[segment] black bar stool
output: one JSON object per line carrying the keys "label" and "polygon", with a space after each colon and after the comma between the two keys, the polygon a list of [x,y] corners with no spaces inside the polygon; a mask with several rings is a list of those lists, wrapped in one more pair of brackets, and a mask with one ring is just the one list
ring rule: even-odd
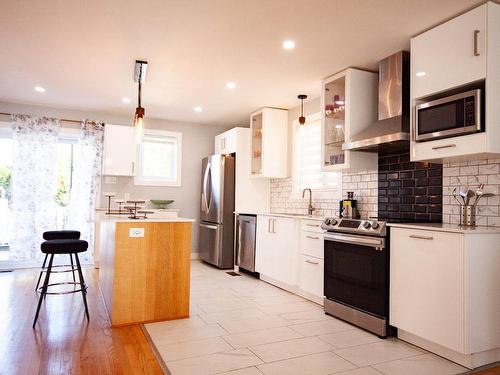
{"label": "black bar stool", "polygon": [[[48,240],[71,239],[80,239],[80,232],[73,230],[61,230],[59,231],[47,231],[43,233],[43,239]],[[52,270],[52,273],[57,273],[72,272],[73,280],[76,283],[75,274],[76,268],[73,262],[73,256],[70,252],[70,265],[53,265],[53,268],[61,268],[61,270]],[[40,282],[43,274],[47,271],[46,264],[48,258],[48,254],[46,254],[43,263],[36,286],[35,291],[39,291]]]}
{"label": "black bar stool", "polygon": [[[73,239],[59,239],[46,241],[41,244],[41,251],[50,256],[44,281],[41,291],[35,317],[33,324],[33,328],[35,327],[39,314],[42,303],[46,295],[57,295],[81,292],[82,294],[87,320],[89,322],[89,315],[86,297],[87,289],[84,279],[78,253],[87,251],[88,247],[88,242],[86,241]],[[79,282],[61,282],[49,284],[50,276],[52,271],[54,255],[58,254],[72,254],[75,258]],[[48,288],[56,285],[79,285],[81,289],[72,290],[64,292],[48,292]]]}

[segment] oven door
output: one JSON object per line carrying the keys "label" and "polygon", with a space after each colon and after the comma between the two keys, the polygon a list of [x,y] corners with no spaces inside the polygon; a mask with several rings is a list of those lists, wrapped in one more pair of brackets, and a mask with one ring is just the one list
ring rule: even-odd
{"label": "oven door", "polygon": [[416,106],[415,115],[415,141],[423,141],[449,137],[481,131],[481,89],[476,89],[470,91],[427,102]]}
{"label": "oven door", "polygon": [[380,317],[388,317],[388,250],[385,246],[385,238],[334,233],[324,233],[324,290],[326,298],[342,303]]}

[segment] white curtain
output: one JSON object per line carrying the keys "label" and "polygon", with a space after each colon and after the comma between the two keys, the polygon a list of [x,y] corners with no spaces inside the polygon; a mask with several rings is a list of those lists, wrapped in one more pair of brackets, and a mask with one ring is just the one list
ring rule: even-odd
{"label": "white curtain", "polygon": [[68,229],[81,231],[81,238],[89,242],[89,250],[83,256],[82,261],[87,262],[92,261],[94,237],[94,217],[100,181],[103,144],[103,124],[98,122],[82,121],[79,136],[72,148],[72,167],[69,202],[66,207],[58,204],[56,198],[58,187],[58,145],[61,133],[59,120],[46,118],[34,118],[22,115],[13,115],[12,122],[13,154],[12,171],[12,218],[9,260],[20,263],[28,263],[39,262],[43,257],[40,248],[43,231]]}
{"label": "white curtain", "polygon": [[56,224],[55,216],[50,214],[56,212],[56,204],[54,198],[57,188],[57,175],[56,171],[57,147],[60,129],[60,123],[57,119],[45,118],[34,118],[22,115],[13,115],[12,120],[13,158],[12,169],[12,214],[10,250],[10,260],[18,262],[31,262],[39,260],[42,255],[39,248],[43,232],[47,230],[53,230]]}
{"label": "white curtain", "polygon": [[96,207],[96,201],[100,186],[103,143],[103,124],[99,122],[82,121],[80,135],[78,142],[74,147],[73,158],[73,178],[68,209],[68,221],[65,225],[66,229],[73,229],[81,231],[81,238],[89,242],[89,250],[84,256],[84,260],[89,261],[93,251],[94,235],[94,225],[93,221]]}

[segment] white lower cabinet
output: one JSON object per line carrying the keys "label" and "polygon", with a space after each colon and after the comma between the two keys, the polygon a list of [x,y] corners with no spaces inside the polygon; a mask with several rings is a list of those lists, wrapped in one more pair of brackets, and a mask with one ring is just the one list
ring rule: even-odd
{"label": "white lower cabinet", "polygon": [[474,368],[489,363],[500,360],[500,275],[497,268],[500,263],[500,231],[481,232],[475,231],[466,231],[453,233],[434,230],[391,227],[390,287],[390,324],[398,328],[399,337],[470,368]]}
{"label": "white lower cabinet", "polygon": [[322,304],[323,294],[323,278],[324,272],[323,268],[324,266],[323,259],[312,257],[307,255],[301,254],[300,263],[300,279],[299,288],[303,293],[304,297],[308,297],[314,301]]}
{"label": "white lower cabinet", "polygon": [[321,227],[321,220],[305,219],[267,215],[258,215],[257,221],[256,250],[256,271],[260,273],[261,279],[318,303],[323,304],[323,275],[324,271],[323,258],[323,239]]}
{"label": "white lower cabinet", "polygon": [[261,278],[285,289],[297,287],[298,281],[298,220],[293,218],[263,215],[258,215],[257,223],[256,246],[256,271],[260,273]]}
{"label": "white lower cabinet", "polygon": [[459,352],[464,352],[464,294],[463,235],[451,233],[432,232],[402,229],[391,230],[390,287],[390,324],[397,327]]}

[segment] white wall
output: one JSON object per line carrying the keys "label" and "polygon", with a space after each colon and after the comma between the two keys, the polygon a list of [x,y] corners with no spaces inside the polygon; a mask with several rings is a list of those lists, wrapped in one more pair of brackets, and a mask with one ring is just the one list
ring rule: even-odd
{"label": "white wall", "polygon": [[[117,184],[113,185],[102,184],[101,191],[113,191],[122,196],[125,192],[130,193],[131,198],[152,199],[172,199],[176,201],[169,207],[181,209],[181,216],[197,219],[193,226],[193,252],[197,252],[198,242],[198,233],[201,159],[214,152],[214,136],[230,128],[226,126],[204,125],[157,119],[145,118],[145,128],[161,129],[182,132],[183,136],[182,177],[182,187],[169,187],[135,186],[133,178],[123,177],[117,178]],[[47,107],[0,102],[0,112],[23,114],[71,119],[91,119],[119,125],[131,125],[133,112],[128,116],[119,115],[102,112],[90,112]],[[105,206],[105,200],[101,197],[101,206]]]}

